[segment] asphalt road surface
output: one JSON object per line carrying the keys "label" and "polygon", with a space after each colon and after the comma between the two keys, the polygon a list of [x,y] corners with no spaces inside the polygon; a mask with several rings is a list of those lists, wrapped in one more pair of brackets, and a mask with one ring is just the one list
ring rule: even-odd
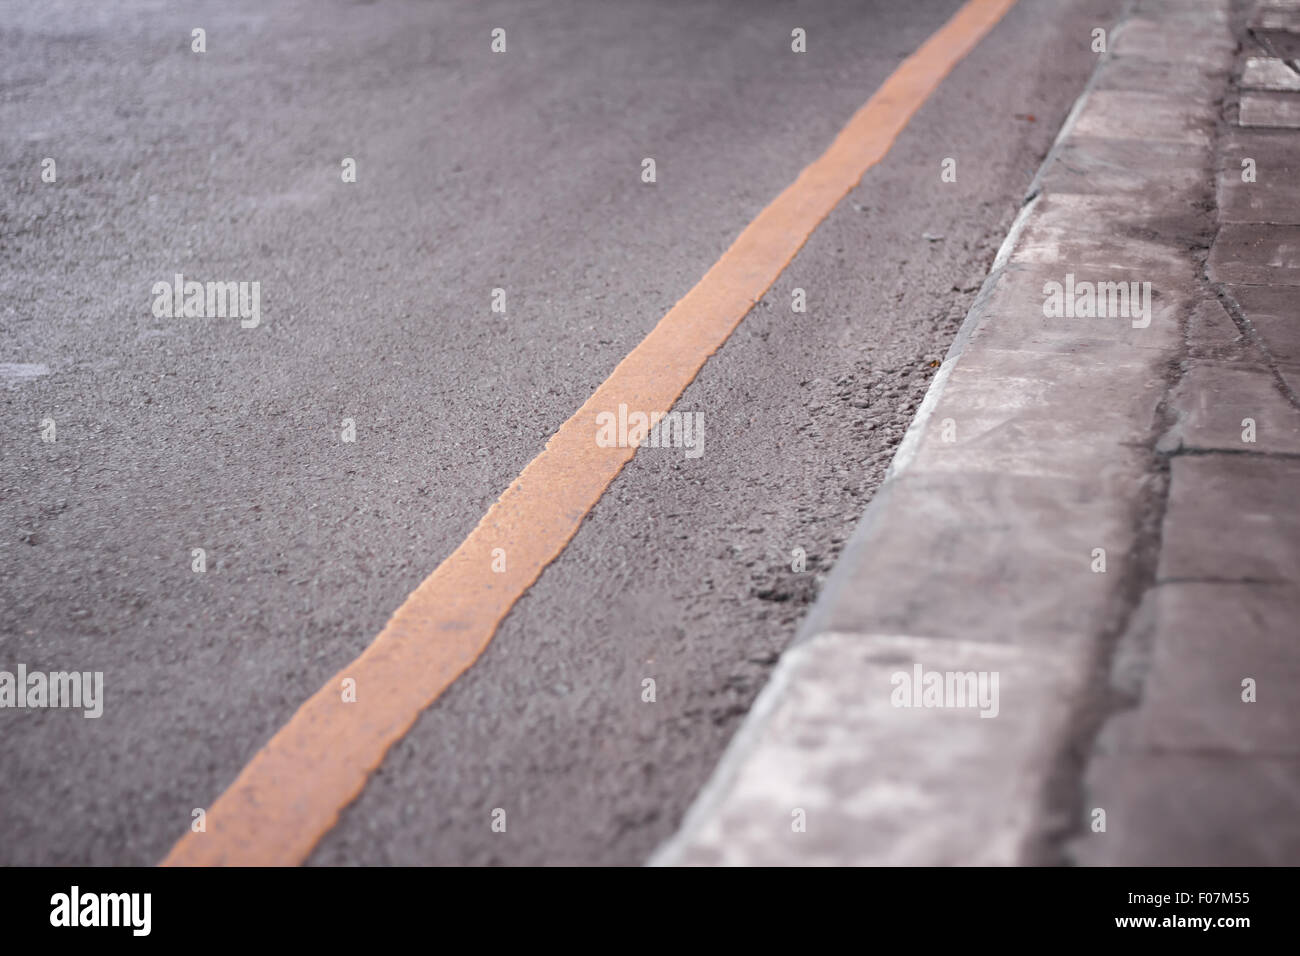
{"label": "asphalt road surface", "polygon": [[[238,0],[194,3],[0,3],[0,669],[103,671],[104,716],[91,720],[67,710],[0,710],[0,864],[156,863],[307,697],[367,646],[401,602],[462,540],[551,435],[900,64],[959,8],[960,2],[513,2]],[[419,718],[309,857],[309,864],[639,864],[674,829],[765,680],[878,482],[1054,136],[1095,62],[1089,30],[1114,18],[1119,0],[1022,0],[940,85],[881,162],[832,214],[677,403],[706,419],[704,454],[644,448],[610,487],[567,548],[507,617],[484,655]],[[155,315],[153,286],[174,277],[260,282],[260,323]],[[508,832],[492,831],[492,809],[509,808]],[[808,573],[791,575],[793,549],[807,551]],[[791,53],[793,27],[807,30],[807,53]],[[956,159],[957,182],[940,185],[943,159]],[[807,312],[792,312],[792,289],[806,289]],[[506,53],[489,49],[495,27],[506,29]],[[44,158],[56,159],[57,181],[42,182]],[[191,50],[193,28],[206,30],[206,52]],[[643,679],[657,681],[654,705],[642,701]],[[644,158],[655,159],[656,182],[641,181]],[[343,158],[355,159],[356,182],[342,181]]]}

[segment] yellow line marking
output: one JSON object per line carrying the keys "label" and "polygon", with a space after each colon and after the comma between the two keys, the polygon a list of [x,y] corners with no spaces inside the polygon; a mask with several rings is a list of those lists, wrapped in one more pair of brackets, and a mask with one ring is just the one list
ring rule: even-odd
{"label": "yellow line marking", "polygon": [[[602,494],[635,452],[635,448],[601,448],[595,442],[597,413],[618,409],[668,410],[840,200],[886,155],[894,140],[941,81],[1014,4],[1016,0],[971,0],[894,71],[827,149],[746,228],[712,268],[621,363],[490,508],[470,535],[405,601],[366,650],[313,695],[255,756],[206,813],[206,832],[184,834],[162,865],[286,865],[302,862],[416,718],[483,652],[507,612],[565,547]],[[343,703],[341,686],[345,677],[356,680],[356,702]],[[492,571],[493,550],[506,550],[506,573]]]}

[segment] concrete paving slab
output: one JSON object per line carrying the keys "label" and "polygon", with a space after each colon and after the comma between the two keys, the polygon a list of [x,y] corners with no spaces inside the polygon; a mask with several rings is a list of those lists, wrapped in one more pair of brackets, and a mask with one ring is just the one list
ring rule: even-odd
{"label": "concrete paving slab", "polygon": [[[1054,648],[1087,642],[1113,620],[1115,593],[1131,569],[1142,518],[1132,496],[1148,485],[1139,450],[1134,449],[1126,460],[1109,457],[1066,478],[954,472],[912,473],[886,484],[844,552],[845,586],[829,580],[825,592],[830,597],[809,615],[809,630],[857,629],[893,633],[902,630],[950,639]],[[1097,571],[1097,549],[1104,549],[1105,571]]]}
{"label": "concrete paving slab", "polygon": [[1226,290],[1242,310],[1247,320],[1256,325],[1267,318],[1280,321],[1300,321],[1300,296],[1294,288],[1285,285],[1275,286],[1238,285],[1226,285]]}
{"label": "concrete paving slab", "polygon": [[1254,285],[1300,286],[1300,226],[1245,223],[1225,223],[1221,229],[1211,249],[1208,266],[1211,278],[1220,282]]}
{"label": "concrete paving slab", "polygon": [[[1218,174],[1218,198],[1221,222],[1237,222],[1295,224],[1300,223],[1300,191],[1294,186],[1300,177],[1300,158],[1289,135],[1256,130],[1234,129],[1227,136],[1223,145],[1224,159]],[[1242,166],[1245,159],[1253,160],[1253,169]],[[1242,175],[1253,176],[1253,181],[1244,180]]]}
{"label": "concrete paving slab", "polygon": [[1134,139],[1146,142],[1155,141],[1182,143],[1200,150],[1209,148],[1213,127],[1211,119],[1183,98],[1163,93],[1122,90],[1095,90],[1079,117],[1073,134],[1080,138]]}
{"label": "concrete paving slab", "polygon": [[[1146,350],[1162,354],[1182,343],[1184,322],[1202,296],[1195,288],[1194,275],[1189,264],[1175,272],[1146,271],[1139,273],[1117,268],[1114,262],[1099,263],[1075,262],[1048,265],[1043,263],[1011,265],[1001,274],[989,298],[981,323],[971,336],[985,348],[1077,354],[1085,352],[1138,352]],[[1125,280],[1151,283],[1149,318],[1117,316],[1093,317],[1044,315],[1044,305],[1059,283],[1063,295],[1068,275],[1079,281],[1095,283]]]}
{"label": "concrete paving slab", "polygon": [[1241,332],[1219,300],[1212,299],[1199,302],[1193,310],[1187,329],[1187,340],[1189,353],[1193,358],[1214,360],[1227,364],[1235,362],[1249,362],[1252,366],[1258,364],[1259,359],[1253,350],[1245,347]]}
{"label": "concrete paving slab", "polygon": [[1300,298],[1292,286],[1240,286],[1232,285],[1227,290],[1257,334],[1271,359],[1277,363],[1279,371],[1294,391],[1300,386]]}
{"label": "concrete paving slab", "polygon": [[[724,759],[717,779],[687,819],[680,834],[651,861],[663,865],[1010,865],[1032,861],[1048,823],[1039,811],[1049,779],[1051,741],[1062,732],[1085,685],[1086,662],[1076,654],[901,635],[830,633],[816,635],[787,654],[756,707],[766,719],[751,726]],[[983,719],[988,708],[915,705],[899,692],[920,667],[922,674],[965,674],[997,680],[997,716]],[[860,773],[863,757],[870,760],[874,773]],[[954,791],[952,780],[965,779],[967,786]]]}
{"label": "concrete paving slab", "polygon": [[1300,515],[1293,506],[1300,483],[1300,460],[1259,455],[1213,455],[1179,456],[1172,461],[1170,491],[1164,523],[1163,540],[1157,573],[1160,581],[1196,580],[1263,583],[1276,586],[1296,580],[1296,568],[1300,567]]}
{"label": "concrete paving slab", "polygon": [[1259,5],[1249,19],[1250,28],[1254,30],[1274,31],[1300,35],[1300,11],[1290,5],[1269,3]]}
{"label": "concrete paving slab", "polygon": [[[1069,480],[1099,467],[1104,469],[1112,463],[1114,446],[1140,445],[1149,439],[1166,386],[1154,361],[1129,348],[1066,354],[981,348],[953,371],[923,433],[909,468],[912,472],[944,472],[989,473]],[[1146,460],[1131,462],[1134,478],[1146,467]],[[1098,382],[1106,382],[1109,387],[1098,389]]]}
{"label": "concrete paving slab", "polygon": [[1290,66],[1289,61],[1276,57],[1248,57],[1242,74],[1241,85],[1244,89],[1261,90],[1270,90],[1280,92],[1300,92],[1300,73]]}
{"label": "concrete paving slab", "polygon": [[[1104,751],[1111,754],[1156,751],[1214,752],[1300,757],[1300,737],[1295,734],[1295,687],[1300,685],[1300,631],[1296,627],[1295,612],[1300,596],[1290,584],[1211,582],[1163,583],[1155,592],[1156,622],[1151,642],[1150,669],[1140,704],[1122,733],[1113,735]],[[1254,681],[1254,700],[1243,700],[1246,680]]]}
{"label": "concrete paving slab", "polygon": [[1154,61],[1143,57],[1119,56],[1099,75],[1096,86],[1097,90],[1124,90],[1138,92],[1161,90],[1173,95],[1210,102],[1221,92],[1225,77],[1224,70],[1208,70],[1200,63]]}
{"label": "concrete paving slab", "polygon": [[1293,811],[1300,800],[1300,760],[1224,754],[1145,753],[1138,756],[1099,756],[1089,769],[1085,812],[1090,823],[1093,808],[1106,809],[1106,832],[1088,832],[1071,844],[1071,854],[1078,864],[1113,866],[1233,866],[1294,865],[1300,858],[1300,816]]}
{"label": "concrete paving slab", "polygon": [[1300,454],[1300,413],[1279,390],[1272,372],[1262,364],[1251,367],[1204,362],[1192,364],[1175,391],[1170,404],[1178,418],[1161,440],[1161,449],[1196,451],[1214,450],[1235,453]]}
{"label": "concrete paving slab", "polygon": [[1300,10],[1287,4],[1261,3],[1254,10],[1248,20],[1249,30],[1253,37],[1273,55],[1289,59],[1300,56]]}
{"label": "concrete paving slab", "polygon": [[[1189,155],[1187,150],[1177,143],[1149,142],[1132,139],[1090,139],[1071,139],[1060,145],[1056,160],[1044,172],[1040,181],[1044,194],[1057,196],[1068,193],[1094,193],[1109,195],[1140,192],[1153,199],[1163,202],[1202,193],[1205,174],[1204,158]],[[1163,171],[1160,180],[1154,182],[1149,172],[1153,164]]]}
{"label": "concrete paving slab", "polygon": [[1161,448],[1167,452],[1212,450],[1236,453],[1300,454],[1300,413],[1279,390],[1271,370],[1262,364],[1251,367],[1204,362],[1193,364],[1175,390],[1170,404],[1176,420],[1161,440]]}
{"label": "concrete paving slab", "polygon": [[[1127,263],[1147,267],[1186,268],[1185,252],[1189,243],[1208,245],[1212,234],[1202,210],[1181,207],[1168,199],[1161,204],[1141,191],[1125,195],[1106,195],[1086,193],[1044,194],[1037,203],[1033,215],[1026,225],[1011,262],[1063,260],[1070,263]],[[1061,245],[1070,240],[1093,243],[1085,248],[1073,249]],[[1038,247],[1050,240],[1053,244],[1046,252]],[[1099,243],[1106,238],[1111,240],[1109,248]],[[1122,244],[1114,241],[1117,236],[1124,238]],[[1199,193],[1205,192],[1203,178]]]}
{"label": "concrete paving slab", "polygon": [[1243,127],[1274,128],[1295,129],[1300,127],[1300,97],[1295,94],[1250,91],[1243,93],[1240,103],[1239,114],[1239,124]]}
{"label": "concrete paving slab", "polygon": [[1139,15],[1132,18],[1116,34],[1112,48],[1117,58],[1133,57],[1156,63],[1186,64],[1208,72],[1228,67],[1233,44],[1222,9],[1200,5],[1179,9],[1167,4],[1157,15]]}

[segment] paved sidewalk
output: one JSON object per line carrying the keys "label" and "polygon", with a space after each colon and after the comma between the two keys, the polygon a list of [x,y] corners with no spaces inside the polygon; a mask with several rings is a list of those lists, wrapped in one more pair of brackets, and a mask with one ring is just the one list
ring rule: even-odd
{"label": "paved sidewalk", "polygon": [[1295,506],[1300,484],[1300,196],[1300,73],[1271,52],[1300,56],[1300,2],[1261,4],[1252,9],[1233,73],[1241,88],[1231,90],[1216,151],[1218,227],[1206,269],[1215,298],[1198,304],[1187,329],[1187,354],[1169,404],[1169,426],[1157,448],[1170,459],[1170,486],[1162,526],[1157,574],[1114,657],[1112,689],[1123,709],[1105,724],[1087,774],[1087,805],[1112,808],[1107,834],[1086,833],[1071,846],[1077,861],[1092,864],[1295,864],[1300,861],[1300,604],[1300,513]]}
{"label": "paved sidewalk", "polygon": [[[1290,294],[1300,281],[1300,190],[1295,175],[1300,138],[1290,66],[1246,60],[1284,55],[1300,32],[1300,4],[1274,4],[1234,23],[1229,0],[1141,0],[1108,34],[1109,49],[1065,126],[897,457],[803,629],[678,834],[651,861],[662,864],[1300,863],[1300,589],[1300,520],[1290,505],[1300,488],[1300,319]],[[1272,87],[1235,93],[1244,71],[1247,83]],[[1253,159],[1254,182],[1242,181],[1245,158]]]}

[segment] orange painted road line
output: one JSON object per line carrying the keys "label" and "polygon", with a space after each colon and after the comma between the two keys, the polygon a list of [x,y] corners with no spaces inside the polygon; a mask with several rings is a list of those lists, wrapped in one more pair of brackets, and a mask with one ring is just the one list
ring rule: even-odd
{"label": "orange painted road line", "polygon": [[[505,615],[570,541],[588,513],[636,450],[596,445],[596,415],[625,404],[631,409],[667,411],[841,199],[886,155],[898,134],[943,79],[1014,4],[1016,0],[969,0],[954,17],[905,60],[852,118],[830,147],[749,224],[721,258],[558,430],[457,549],[407,598],[367,649],[310,698],[252,760],[206,813],[206,833],[189,832],[176,843],[162,865],[288,865],[302,862],[416,719],[485,649]],[[506,572],[493,571],[493,550],[505,549]],[[355,702],[343,702],[342,684],[355,679]]]}

